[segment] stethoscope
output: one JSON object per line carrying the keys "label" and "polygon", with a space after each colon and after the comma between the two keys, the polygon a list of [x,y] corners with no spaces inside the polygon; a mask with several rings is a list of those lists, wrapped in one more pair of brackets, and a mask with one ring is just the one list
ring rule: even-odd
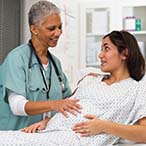
{"label": "stethoscope", "polygon": [[51,78],[52,70],[51,61],[52,63],[54,68],[57,75],[58,79],[59,80],[62,92],[65,92],[65,86],[61,78],[61,76],[58,69],[56,64],[50,52],[48,51],[47,50],[47,55],[50,61],[49,60],[50,69],[49,80],[49,84],[48,84],[45,73],[45,70],[37,54],[33,45],[32,41],[30,40],[28,44],[30,48],[30,53],[29,64],[28,68],[29,66],[29,70],[31,73],[32,61],[32,55],[34,54],[38,62],[40,67],[40,71],[42,76],[45,87],[45,88],[42,89],[43,91],[47,93],[47,97],[49,100],[49,93],[51,85]]}

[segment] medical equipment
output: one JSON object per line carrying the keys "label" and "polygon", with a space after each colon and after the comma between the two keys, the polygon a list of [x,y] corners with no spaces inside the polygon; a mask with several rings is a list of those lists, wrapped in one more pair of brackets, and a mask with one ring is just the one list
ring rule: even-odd
{"label": "medical equipment", "polygon": [[[52,63],[54,68],[57,75],[58,79],[59,80],[62,92],[65,92],[65,89],[64,84],[61,78],[61,76],[58,69],[56,64],[50,52],[48,50],[47,55],[50,60],[49,62],[50,68],[50,74],[49,83],[48,85],[47,80],[46,78],[44,69],[40,60],[36,52],[31,40],[30,40],[28,44],[30,48],[30,52],[29,65],[29,70],[31,73],[31,69],[32,65],[31,67],[32,61],[32,54],[34,53],[35,56],[40,66],[40,71],[43,79],[44,85],[45,83],[45,89],[43,88],[42,90],[46,92],[47,94],[47,98],[49,98],[49,93],[51,85],[51,76],[52,72],[51,61]],[[37,90],[39,90],[38,87]]]}

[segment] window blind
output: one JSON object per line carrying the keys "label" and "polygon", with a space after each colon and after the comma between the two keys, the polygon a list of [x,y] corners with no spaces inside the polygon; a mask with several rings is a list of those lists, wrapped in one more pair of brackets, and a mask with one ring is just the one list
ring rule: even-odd
{"label": "window blind", "polygon": [[14,48],[18,45],[20,44],[20,5],[21,0],[0,0],[0,64],[1,64],[8,53],[8,52]]}

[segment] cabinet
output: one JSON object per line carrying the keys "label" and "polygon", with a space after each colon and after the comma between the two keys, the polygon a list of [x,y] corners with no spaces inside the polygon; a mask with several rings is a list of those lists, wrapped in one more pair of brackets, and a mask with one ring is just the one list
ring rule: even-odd
{"label": "cabinet", "polygon": [[118,24],[118,28],[121,29],[126,29],[125,26],[125,19],[127,16],[131,16],[136,17],[134,18],[141,21],[141,29],[136,29],[136,21],[135,24],[135,30],[133,31],[128,31],[131,33],[135,36],[137,40],[140,47],[142,53],[145,58],[146,58],[146,1],[144,0],[138,1],[140,0],[135,0],[134,2],[131,0],[127,1],[125,0],[121,0],[123,1],[119,1],[119,10],[118,8],[119,12],[118,13],[119,17],[117,18],[120,23]]}
{"label": "cabinet", "polygon": [[137,39],[144,57],[146,56],[146,44],[145,46],[146,38],[146,1],[144,0],[140,0],[142,1],[135,0],[133,3],[133,0],[101,0],[93,2],[80,3],[80,68],[91,67],[98,67],[100,66],[100,62],[98,58],[98,55],[101,49],[101,42],[104,35],[113,30],[121,30],[126,29],[126,18],[133,17],[136,19],[140,19],[141,21],[141,30],[136,31],[135,29],[131,31],[130,31],[136,38]]}

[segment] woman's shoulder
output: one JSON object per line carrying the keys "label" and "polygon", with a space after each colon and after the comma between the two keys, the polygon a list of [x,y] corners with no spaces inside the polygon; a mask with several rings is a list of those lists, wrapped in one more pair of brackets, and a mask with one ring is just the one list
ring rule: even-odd
{"label": "woman's shoulder", "polygon": [[60,62],[59,58],[51,52],[50,53],[50,54],[55,62]]}
{"label": "woman's shoulder", "polygon": [[61,62],[58,57],[51,53],[50,52],[51,57],[53,60],[53,61],[60,71],[61,70],[62,70]]}
{"label": "woman's shoulder", "polygon": [[146,83],[146,73],[140,81],[139,80],[139,84],[138,88],[141,93],[144,92],[146,97],[146,85],[145,87]]}
{"label": "woman's shoulder", "polygon": [[138,82],[142,83],[146,83],[146,73],[145,73],[141,80]]}
{"label": "woman's shoulder", "polygon": [[9,58],[7,59],[15,58],[19,59],[21,57],[29,56],[27,55],[30,54],[29,50],[29,46],[26,44],[22,44],[18,46],[10,51],[6,57],[6,59]]}
{"label": "woman's shoulder", "polygon": [[4,64],[5,64],[9,63],[7,64],[11,63],[15,64],[16,61],[18,63],[16,64],[23,62],[23,61],[27,62],[26,59],[27,61],[30,55],[29,46],[27,44],[23,44],[19,46],[10,51],[6,57],[3,63]]}
{"label": "woman's shoulder", "polygon": [[10,51],[8,55],[11,56],[15,55],[19,55],[23,54],[23,55],[27,53],[29,53],[29,46],[26,44],[22,44],[18,46]]}

